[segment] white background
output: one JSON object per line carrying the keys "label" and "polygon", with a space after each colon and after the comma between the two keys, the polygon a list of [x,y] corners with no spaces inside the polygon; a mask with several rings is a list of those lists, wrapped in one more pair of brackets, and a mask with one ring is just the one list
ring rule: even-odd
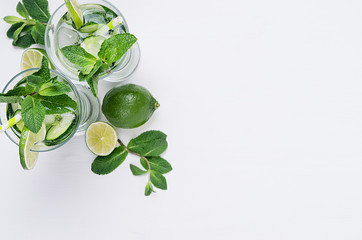
{"label": "white background", "polygon": [[[124,14],[132,32],[139,38],[142,54],[140,66],[129,82],[138,83],[148,88],[161,104],[152,119],[140,129],[117,131],[125,143],[145,130],[158,129],[168,134],[169,149],[163,156],[173,164],[174,171],[167,175],[169,191],[159,191],[150,197],[143,196],[146,177],[132,177],[128,163],[138,163],[137,157],[129,157],[121,167],[108,176],[96,176],[89,170],[94,156],[86,148],[83,137],[74,137],[65,147],[41,155],[34,171],[23,171],[20,165],[16,147],[4,135],[0,136],[1,167],[0,180],[0,239],[54,240],[73,239],[182,240],[186,239],[305,240],[360,240],[362,236],[362,2],[355,0],[252,0],[198,0],[168,1],[112,0]],[[13,48],[5,34],[9,25],[2,22],[0,26],[0,53],[1,87],[18,72],[22,50]],[[16,1],[5,1],[0,8],[0,17],[15,14]],[[101,82],[100,100],[114,84]],[[50,7],[52,13],[62,0],[51,0]]]}

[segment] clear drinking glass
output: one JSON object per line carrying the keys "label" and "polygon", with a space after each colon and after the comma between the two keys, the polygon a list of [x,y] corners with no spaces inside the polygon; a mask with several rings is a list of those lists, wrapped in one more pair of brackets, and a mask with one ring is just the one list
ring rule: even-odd
{"label": "clear drinking glass", "polygon": [[[63,73],[72,80],[78,81],[78,71],[63,55],[60,50],[62,48],[66,46],[78,44],[84,40],[85,35],[72,27],[71,25],[71,21],[65,21],[64,19],[68,11],[66,5],[62,4],[52,15],[47,25],[45,35],[45,48],[50,60],[57,70]],[[112,68],[110,71],[99,76],[99,79],[103,79],[107,81],[116,82],[122,81],[129,77],[136,69],[138,65],[140,57],[140,50],[137,41],[132,47]],[[97,22],[98,19],[96,14],[88,14],[98,10],[100,6],[108,8],[115,16],[120,16],[123,20],[122,24],[119,25],[112,30],[117,34],[125,32],[129,32],[129,28],[125,19],[121,12],[113,5],[107,1],[103,0],[81,0],[80,7],[84,15],[91,19],[93,16]]]}
{"label": "clear drinking glass", "polygon": [[[72,91],[66,95],[70,96],[77,104],[77,109],[74,113],[75,115],[73,127],[60,141],[53,145],[46,145],[45,143],[37,144],[37,148],[31,151],[43,152],[53,150],[63,145],[71,139],[76,134],[83,134],[88,126],[98,118],[100,110],[98,99],[94,97],[89,89],[79,84],[74,84],[64,75],[51,69],[51,77],[58,77],[58,80],[68,85]],[[39,68],[32,68],[19,73],[8,82],[2,92],[5,93],[12,89],[20,84],[26,76],[35,71],[39,70]],[[11,113],[15,109],[19,107],[12,104],[1,104],[0,109],[0,121],[2,125],[8,121],[12,117]],[[5,132],[11,141],[18,145],[20,133],[13,127]]]}

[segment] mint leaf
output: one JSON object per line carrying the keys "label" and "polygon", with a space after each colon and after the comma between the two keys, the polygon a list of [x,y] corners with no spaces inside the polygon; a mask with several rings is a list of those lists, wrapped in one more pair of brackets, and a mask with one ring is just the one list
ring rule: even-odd
{"label": "mint leaf", "polygon": [[164,152],[167,148],[168,145],[166,140],[167,136],[163,133],[159,131],[149,131],[144,133],[143,133],[130,141],[127,147],[130,150],[140,154],[142,156],[158,156]]}
{"label": "mint leaf", "polygon": [[40,21],[44,23],[48,22],[50,15],[48,8],[48,1],[46,0],[23,0],[23,3],[29,14],[32,18]]}
{"label": "mint leaf", "polygon": [[95,64],[97,59],[92,55],[90,54],[81,47],[76,45],[71,45],[73,46],[67,46],[61,49],[61,51],[65,58],[66,58],[72,63],[78,66],[78,70],[83,74],[85,75],[89,74],[92,70]]}
{"label": "mint leaf", "polygon": [[[31,75],[27,77],[26,76],[27,85],[30,85],[25,88],[28,89],[26,90],[30,89],[32,89],[28,87],[30,86],[35,90],[32,92],[38,92],[40,87],[42,86],[44,82],[43,78],[39,77],[40,76]],[[29,90],[30,91],[32,90]]]}
{"label": "mint leaf", "polygon": [[45,107],[46,111],[46,114],[60,114],[72,111],[75,111],[77,108],[77,104],[72,98],[65,94],[64,94],[57,96],[43,96],[36,94],[38,95],[34,95],[35,98],[39,100],[41,104]]}
{"label": "mint leaf", "polygon": [[13,35],[14,42],[16,42],[19,38],[21,33],[26,25],[25,23],[15,31]]}
{"label": "mint leaf", "polygon": [[28,94],[31,94],[27,92],[25,87],[21,86],[17,86],[19,87],[16,87],[8,91],[5,95],[6,96],[24,96]]}
{"label": "mint leaf", "polygon": [[118,34],[111,37],[107,39],[102,43],[101,48],[98,54],[99,57],[109,64],[111,64],[119,60],[132,46],[137,40],[137,39],[134,35],[127,33],[121,33],[123,34]]}
{"label": "mint leaf", "polygon": [[154,193],[153,187],[151,182],[148,182],[145,188],[145,196],[150,196],[153,191]]}
{"label": "mint leaf", "polygon": [[95,173],[99,175],[103,175],[108,174],[114,171],[126,158],[128,154],[127,149],[123,146],[122,146],[115,148],[115,149],[110,155],[106,156],[98,156],[94,161],[92,164],[91,170]]}
{"label": "mint leaf", "polygon": [[46,83],[41,86],[38,93],[43,96],[55,96],[60,95],[71,92],[72,91],[70,87],[66,84],[62,82],[53,82],[51,81]]}
{"label": "mint leaf", "polygon": [[[147,159],[149,162],[151,169],[152,170],[156,171],[162,174],[165,174],[173,170],[171,164],[164,159],[160,157],[147,157]],[[148,170],[148,165],[146,161],[142,157],[141,159],[141,163],[144,168]]]}
{"label": "mint leaf", "polygon": [[13,39],[14,34],[16,30],[20,27],[22,27],[23,23],[22,22],[18,22],[20,23],[13,24],[9,29],[7,32],[7,37]]}
{"label": "mint leaf", "polygon": [[23,99],[19,96],[9,96],[5,94],[0,94],[0,103],[12,103],[21,102]]}
{"label": "mint leaf", "polygon": [[14,16],[7,16],[2,19],[6,22],[6,23],[13,24],[21,22],[24,22],[24,20],[18,17]]}
{"label": "mint leaf", "polygon": [[29,19],[29,14],[28,12],[24,6],[21,2],[19,2],[16,8],[16,10],[19,14],[21,16],[27,19]]}
{"label": "mint leaf", "polygon": [[164,176],[160,173],[156,171],[151,170],[150,177],[150,179],[153,185],[158,188],[163,190],[167,190],[167,182]]}
{"label": "mint leaf", "polygon": [[44,120],[46,111],[44,107],[40,102],[39,100],[30,96],[28,96],[22,101],[21,108],[21,113],[22,119],[25,125],[28,129],[34,133],[38,133],[41,128]]}
{"label": "mint leaf", "polygon": [[142,175],[148,172],[146,171],[145,171],[132,164],[130,164],[130,168],[132,172],[133,175],[136,176]]}
{"label": "mint leaf", "polygon": [[36,21],[36,23],[34,27],[32,27],[31,34],[35,42],[36,43],[40,44],[45,45],[44,39],[45,35],[46,26],[41,23],[38,21]]}
{"label": "mint leaf", "polygon": [[97,97],[98,89],[98,79],[99,81],[97,74],[98,71],[104,64],[102,60],[98,59],[95,64],[93,68],[89,74],[85,75],[81,73],[79,73],[79,81],[87,81],[88,85],[89,85],[94,96]]}
{"label": "mint leaf", "polygon": [[27,48],[31,46],[31,45],[35,43],[32,36],[31,37],[31,33],[28,33],[18,38],[15,42],[15,39],[12,44],[14,45],[12,46],[15,46],[23,48]]}
{"label": "mint leaf", "polygon": [[49,62],[45,56],[43,56],[41,65],[40,69],[36,72],[32,74],[32,75],[41,77],[45,81],[49,80],[51,77],[49,66]]}

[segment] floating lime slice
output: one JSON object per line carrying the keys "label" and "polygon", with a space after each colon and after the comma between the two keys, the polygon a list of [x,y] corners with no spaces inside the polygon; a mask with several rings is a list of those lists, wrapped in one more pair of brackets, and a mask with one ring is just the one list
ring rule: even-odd
{"label": "floating lime slice", "polygon": [[65,3],[69,13],[70,14],[77,29],[79,29],[83,24],[83,14],[79,6],[79,4],[77,0],[65,0]]}
{"label": "floating lime slice", "polygon": [[33,169],[37,161],[39,153],[37,152],[33,152],[29,149],[32,149],[36,148],[36,144],[43,141],[45,138],[46,132],[46,128],[44,123],[42,127],[39,132],[35,134],[33,133],[25,127],[24,127],[20,138],[19,147],[20,161],[22,166],[25,170],[29,170]]}
{"label": "floating lime slice", "polygon": [[81,47],[87,51],[89,53],[96,57],[98,57],[98,53],[104,40],[106,40],[106,38],[102,36],[92,36],[87,38],[81,43]]}
{"label": "floating lime slice", "polygon": [[114,128],[108,124],[104,122],[95,122],[90,125],[87,130],[85,135],[86,139],[86,144],[90,151],[99,156],[106,156],[110,154],[115,148],[117,144],[117,140],[118,140],[117,134]]}

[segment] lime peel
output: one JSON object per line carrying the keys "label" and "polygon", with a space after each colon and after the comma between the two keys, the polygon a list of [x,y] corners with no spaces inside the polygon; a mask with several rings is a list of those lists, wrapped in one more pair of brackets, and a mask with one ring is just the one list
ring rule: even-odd
{"label": "lime peel", "polygon": [[45,139],[46,131],[46,127],[44,123],[43,123],[42,127],[38,133],[33,133],[25,127],[23,129],[20,139],[19,145],[19,149],[20,161],[22,166],[25,170],[29,170],[33,169],[36,163],[38,158],[39,152],[34,152],[30,150],[35,150],[35,145]]}
{"label": "lime peel", "polygon": [[65,3],[69,13],[77,29],[78,29],[83,26],[83,14],[79,6],[79,4],[77,0],[65,0]]}

